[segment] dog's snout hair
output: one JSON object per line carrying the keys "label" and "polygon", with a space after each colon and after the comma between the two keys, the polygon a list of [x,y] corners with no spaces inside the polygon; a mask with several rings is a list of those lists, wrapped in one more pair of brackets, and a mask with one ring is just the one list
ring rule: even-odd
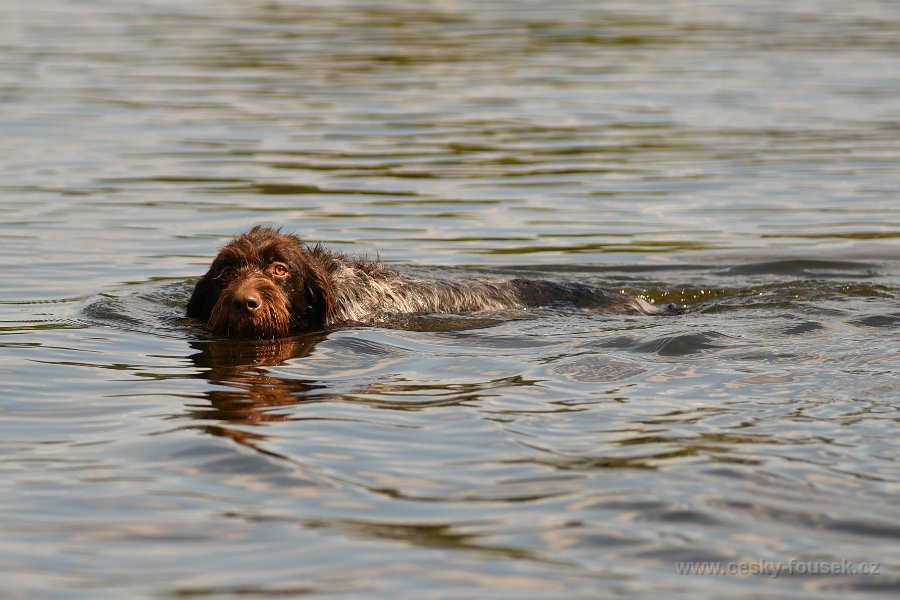
{"label": "dog's snout hair", "polygon": [[257,272],[244,275],[249,269],[240,270],[231,283],[222,292],[213,307],[208,322],[213,331],[233,337],[257,338],[282,337],[290,333],[291,312],[285,297],[272,280]]}
{"label": "dog's snout hair", "polygon": [[220,250],[206,274],[199,279],[187,306],[187,316],[206,322],[215,334],[241,338],[277,338],[347,323],[376,322],[398,314],[435,312],[458,313],[566,303],[576,307],[626,314],[657,314],[655,306],[639,298],[583,284],[526,279],[499,280],[427,281],[407,276],[372,260],[350,257],[317,245],[309,248],[296,236],[258,225],[246,233],[237,236]]}

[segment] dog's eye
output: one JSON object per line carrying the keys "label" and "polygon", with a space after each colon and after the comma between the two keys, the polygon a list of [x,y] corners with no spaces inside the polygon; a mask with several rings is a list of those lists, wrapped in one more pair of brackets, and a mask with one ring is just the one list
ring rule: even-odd
{"label": "dog's eye", "polygon": [[286,265],[282,263],[275,263],[272,267],[272,271],[276,276],[283,277],[288,274],[288,269]]}

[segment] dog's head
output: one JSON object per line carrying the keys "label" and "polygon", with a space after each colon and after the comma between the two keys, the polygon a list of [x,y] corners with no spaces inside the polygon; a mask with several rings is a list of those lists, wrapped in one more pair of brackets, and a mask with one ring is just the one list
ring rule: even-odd
{"label": "dog's head", "polygon": [[328,277],[323,267],[297,236],[282,233],[267,227],[257,226],[246,233],[237,236],[220,250],[207,273],[199,280],[187,305],[187,316],[207,322],[214,333],[231,337],[252,338],[274,338],[323,328],[330,320],[334,312],[334,294]]}

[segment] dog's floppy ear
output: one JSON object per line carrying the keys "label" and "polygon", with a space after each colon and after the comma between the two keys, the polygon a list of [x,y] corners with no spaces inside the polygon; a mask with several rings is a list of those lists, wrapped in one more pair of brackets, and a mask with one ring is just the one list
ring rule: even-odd
{"label": "dog's floppy ear", "polygon": [[321,329],[334,322],[335,310],[335,295],[329,279],[323,267],[316,261],[307,260],[305,265],[304,288],[306,303],[306,314],[307,326],[312,328]]}
{"label": "dog's floppy ear", "polygon": [[197,283],[186,308],[186,316],[208,322],[210,318],[212,310],[217,301],[217,292],[215,287],[211,282],[208,272]]}

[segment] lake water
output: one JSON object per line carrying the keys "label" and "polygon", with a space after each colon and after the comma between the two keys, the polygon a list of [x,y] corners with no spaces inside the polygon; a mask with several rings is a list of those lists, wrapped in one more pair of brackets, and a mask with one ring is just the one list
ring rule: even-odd
{"label": "lake water", "polygon": [[[709,597],[842,598],[900,591],[900,443],[896,436],[900,391],[900,3],[885,0],[709,1],[364,0],[4,1],[0,28],[0,596],[5,598],[328,597],[490,598]],[[419,315],[384,326],[346,328],[275,342],[230,342],[180,318],[192,284],[230,236],[257,223],[277,224],[306,238],[427,276],[531,276],[598,284],[686,306],[683,316],[621,317],[556,308],[473,315]],[[720,572],[685,573],[701,564]]]}

